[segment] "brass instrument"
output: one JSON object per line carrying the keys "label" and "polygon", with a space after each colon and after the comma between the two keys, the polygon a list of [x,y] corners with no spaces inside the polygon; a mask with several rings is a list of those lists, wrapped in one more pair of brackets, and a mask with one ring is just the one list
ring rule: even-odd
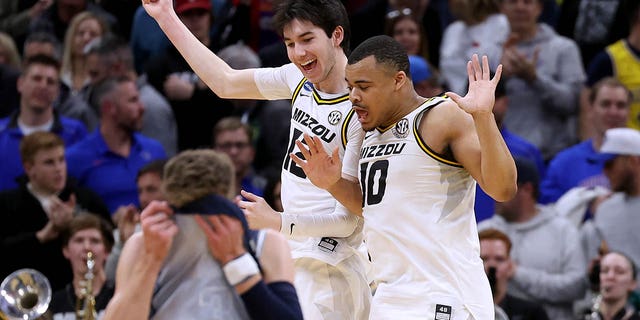
{"label": "brass instrument", "polygon": [[590,310],[590,312],[585,315],[585,320],[601,320],[600,313],[599,315],[600,309],[600,305],[602,301],[602,296],[603,295],[599,294],[592,299],[592,306]]}
{"label": "brass instrument", "polygon": [[36,270],[27,268],[15,271],[5,278],[0,285],[0,319],[17,319],[30,320],[38,318],[47,311],[52,296],[52,292],[50,284],[48,280],[43,274]]}
{"label": "brass instrument", "polygon": [[89,251],[87,254],[87,271],[85,274],[84,280],[80,282],[81,287],[80,291],[80,295],[77,299],[76,304],[76,320],[93,320],[97,319],[96,304],[94,295],[93,294],[93,285],[94,273],[93,273],[95,262],[93,253]]}

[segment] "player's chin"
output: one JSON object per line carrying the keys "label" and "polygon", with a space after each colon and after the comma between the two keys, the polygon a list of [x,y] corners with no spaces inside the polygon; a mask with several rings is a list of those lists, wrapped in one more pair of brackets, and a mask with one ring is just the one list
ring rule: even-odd
{"label": "player's chin", "polygon": [[373,131],[375,128],[375,126],[368,123],[362,123],[361,121],[361,126],[364,131],[367,132]]}

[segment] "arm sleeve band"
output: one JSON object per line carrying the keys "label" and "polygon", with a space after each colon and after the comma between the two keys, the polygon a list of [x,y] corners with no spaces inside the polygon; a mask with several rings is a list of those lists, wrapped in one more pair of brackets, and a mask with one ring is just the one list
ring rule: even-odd
{"label": "arm sleeve band", "polygon": [[267,285],[261,280],[249,290],[240,296],[241,297],[249,314],[252,319],[276,320],[294,320],[303,319],[302,312],[294,286],[288,282],[274,282]]}

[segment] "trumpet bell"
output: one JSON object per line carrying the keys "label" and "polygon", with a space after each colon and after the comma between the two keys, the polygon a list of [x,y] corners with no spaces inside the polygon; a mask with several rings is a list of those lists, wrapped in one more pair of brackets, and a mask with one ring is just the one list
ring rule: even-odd
{"label": "trumpet bell", "polygon": [[15,271],[3,280],[0,286],[0,310],[10,319],[17,319],[28,320],[35,319],[46,312],[52,296],[51,286],[48,280],[43,274],[36,270],[27,268]]}

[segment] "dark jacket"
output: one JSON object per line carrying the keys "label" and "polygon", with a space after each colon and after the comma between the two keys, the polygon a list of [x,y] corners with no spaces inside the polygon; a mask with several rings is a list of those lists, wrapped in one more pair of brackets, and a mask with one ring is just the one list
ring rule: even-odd
{"label": "dark jacket", "polygon": [[[0,279],[3,279],[13,271],[23,268],[33,268],[43,273],[48,279],[51,284],[53,291],[63,288],[72,278],[71,266],[62,253],[62,241],[60,237],[47,243],[40,243],[36,237],[36,233],[44,227],[49,221],[48,217],[38,200],[28,190],[25,182],[18,188],[0,192],[0,251],[3,257],[0,266]],[[109,213],[105,205],[97,195],[88,189],[74,187],[72,183],[68,183],[67,190],[61,193],[62,197],[70,191],[75,195],[78,208],[82,211],[87,211],[97,214],[111,222]]]}

